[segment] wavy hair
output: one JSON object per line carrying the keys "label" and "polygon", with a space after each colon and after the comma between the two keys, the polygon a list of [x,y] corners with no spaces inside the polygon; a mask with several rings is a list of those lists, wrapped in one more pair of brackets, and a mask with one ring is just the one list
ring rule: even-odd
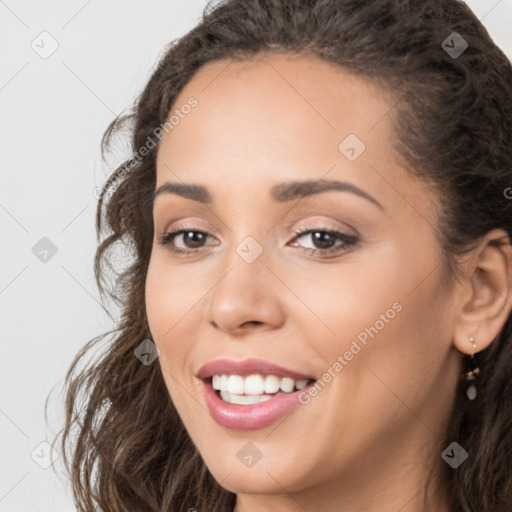
{"label": "wavy hair", "polygon": [[[414,175],[432,185],[442,200],[437,235],[449,275],[457,276],[457,259],[493,227],[512,233],[512,201],[505,192],[512,184],[512,66],[477,18],[463,2],[456,0],[229,0],[207,5],[197,26],[167,47],[131,111],[114,119],[102,138],[102,154],[111,152],[114,139],[129,130],[130,152],[104,185],[97,205],[96,222],[98,245],[94,263],[95,277],[102,299],[111,298],[121,309],[114,329],[89,341],[78,353],[66,375],[65,424],[62,430],[61,450],[71,481],[75,504],[79,511],[189,511],[233,511],[236,495],[222,488],[209,472],[191,440],[171,400],[158,365],[143,365],[133,354],[143,340],[152,338],[145,310],[145,282],[153,241],[152,195],[156,185],[157,142],[141,157],[140,151],[168,119],[179,93],[203,64],[221,59],[244,61],[264,52],[308,55],[333,63],[377,84],[393,98],[392,118],[396,136],[396,152]],[[458,385],[445,437],[439,445],[439,453],[454,439],[471,455],[456,471],[446,466],[444,477],[449,485],[452,512],[510,512],[512,508],[512,329],[510,316],[501,332],[489,347],[476,355],[480,369],[478,398],[468,401],[462,380]],[[441,44],[455,31],[469,44],[461,56],[450,55]],[[129,256],[123,269],[116,268],[119,249]],[[102,339],[106,345],[87,361]]]}

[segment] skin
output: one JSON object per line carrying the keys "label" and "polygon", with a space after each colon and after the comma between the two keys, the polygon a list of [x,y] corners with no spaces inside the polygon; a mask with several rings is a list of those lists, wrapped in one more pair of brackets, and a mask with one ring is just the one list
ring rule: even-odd
{"label": "skin", "polygon": [[[412,177],[393,149],[393,102],[370,82],[314,58],[267,55],[245,62],[217,61],[202,68],[182,91],[174,106],[179,109],[192,95],[199,104],[161,140],[157,163],[157,188],[167,182],[206,185],[214,201],[207,204],[171,194],[160,194],[154,204],[155,239],[146,284],[147,315],[153,339],[161,351],[159,362],[168,390],[187,430],[217,482],[238,496],[235,511],[351,511],[410,512],[424,510],[422,499],[427,473],[446,470],[441,456],[443,432],[452,404],[462,356],[474,352],[468,336],[475,336],[478,351],[486,347],[500,331],[511,309],[511,247],[497,248],[489,243],[505,233],[494,229],[461,263],[461,279],[448,279],[435,233],[437,196],[417,178]],[[202,365],[216,358],[261,358],[320,379],[364,329],[374,325],[396,302],[402,308],[307,405],[301,405],[276,424],[255,431],[227,430],[216,423],[209,414],[196,374]],[[330,191],[286,203],[272,201],[269,188],[281,182],[323,178],[350,182],[375,198],[383,207],[349,192]],[[305,226],[321,231],[329,228],[358,238],[358,244],[334,255],[311,254],[306,248],[320,247],[310,235],[295,236],[294,230]],[[180,227],[207,232],[202,251],[182,235],[174,239],[174,246],[192,251],[189,255],[176,255],[157,241],[170,229]],[[351,133],[363,141],[367,149],[352,163],[339,151],[338,145]],[[235,250],[248,235],[254,238],[264,252],[249,265]],[[432,511],[449,512],[443,478],[438,479],[430,496]],[[263,454],[257,464],[247,469],[236,454],[249,441]]]}

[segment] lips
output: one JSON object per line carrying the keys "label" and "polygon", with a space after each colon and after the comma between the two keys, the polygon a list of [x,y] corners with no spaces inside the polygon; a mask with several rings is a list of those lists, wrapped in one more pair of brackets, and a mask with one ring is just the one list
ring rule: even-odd
{"label": "lips", "polygon": [[217,423],[225,428],[241,430],[252,430],[265,428],[283,418],[301,405],[299,398],[300,393],[307,392],[308,388],[288,394],[273,397],[267,401],[255,404],[245,405],[234,404],[223,401],[217,394],[208,381],[203,382],[203,395],[207,406],[211,416]]}
{"label": "lips", "polygon": [[[203,396],[212,417],[217,423],[226,428],[246,430],[264,428],[287,415],[300,404],[299,394],[315,383],[315,379],[310,375],[292,370],[263,360],[251,359],[237,362],[232,360],[223,359],[213,361],[200,368],[196,376],[202,380]],[[246,384],[253,377],[267,376],[281,381],[281,386],[290,382],[301,382],[301,390],[293,391],[285,392],[278,390],[271,393],[264,392],[257,394],[254,388],[247,394],[248,389],[237,388],[234,394],[229,391],[214,389],[213,381],[219,382],[219,375],[226,379],[229,374],[230,379],[243,382],[245,377]]]}

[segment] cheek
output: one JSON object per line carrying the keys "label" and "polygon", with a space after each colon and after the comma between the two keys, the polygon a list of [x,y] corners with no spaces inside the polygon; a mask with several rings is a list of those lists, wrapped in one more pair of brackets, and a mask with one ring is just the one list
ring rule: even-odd
{"label": "cheek", "polygon": [[166,382],[172,385],[173,379],[168,380],[171,375],[181,376],[184,370],[182,363],[189,349],[186,339],[178,339],[181,323],[191,311],[202,295],[201,290],[194,290],[194,284],[189,280],[185,281],[179,277],[181,273],[175,269],[170,270],[160,258],[156,257],[151,260],[148,270],[145,288],[145,299],[148,324],[154,341],[161,351],[159,359]]}
{"label": "cheek", "polygon": [[[408,408],[415,410],[431,396],[435,395],[439,380],[451,343],[450,298],[439,271],[411,268],[407,269],[408,279],[401,279],[398,272],[394,276],[394,285],[390,284],[390,288],[377,290],[374,298],[370,305],[367,321],[372,327],[365,325],[363,333],[368,334],[367,343],[361,352],[359,378],[366,383],[366,398],[372,394],[375,407],[381,410],[388,407],[387,415],[395,413],[404,420],[417,421]],[[397,306],[392,314],[382,311],[391,304]],[[377,320],[382,312],[386,315],[381,322]],[[407,270],[404,265],[401,270]]]}
{"label": "cheek", "polygon": [[[145,292],[145,298],[148,321],[152,334],[163,342],[167,339],[171,339],[179,328],[179,324],[189,314],[198,314],[194,309],[198,306],[206,291],[213,283],[212,279],[202,278],[197,274],[197,270],[184,270],[179,266],[170,265],[165,256],[158,254],[151,258],[146,279]],[[208,284],[212,280],[212,284]]]}
{"label": "cheek", "polygon": [[160,348],[160,354],[157,360],[165,383],[174,406],[184,415],[197,414],[197,410],[189,410],[191,404],[182,391],[183,386],[191,376],[186,367],[187,355],[190,350],[186,337],[179,339],[181,322],[192,307],[193,294],[185,287],[176,282],[179,274],[175,271],[170,272],[156,257],[150,261],[146,280],[145,295],[147,319],[153,341]]}
{"label": "cheek", "polygon": [[309,340],[319,340],[315,344],[315,350],[325,362],[333,362],[338,356],[350,349],[352,341],[359,340],[361,347],[370,346],[369,341],[375,337],[385,338],[390,326],[400,314],[405,295],[403,291],[407,286],[398,270],[400,263],[393,263],[393,258],[385,259],[387,251],[383,248],[378,255],[373,253],[371,257],[355,256],[353,262],[349,261],[327,267],[318,267],[315,272],[309,271],[307,279],[301,276],[293,278],[288,272],[288,282],[293,282],[293,291],[308,305],[306,310],[298,301],[295,311],[290,312],[296,322],[306,329]]}
{"label": "cheek", "polygon": [[[379,251],[373,251],[370,258],[361,257],[355,265],[341,265],[333,271],[323,269],[307,280],[296,281],[294,289],[298,296],[307,298],[309,310],[300,322],[314,344],[314,352],[324,364],[323,370],[345,375],[339,389],[344,397],[365,394],[364,404],[371,400],[371,394],[378,398],[398,402],[391,390],[415,401],[430,385],[446,354],[450,341],[449,306],[450,298],[437,266],[437,255],[426,247],[421,252],[421,260],[412,254],[413,248],[383,245]],[[340,355],[344,359],[333,369]],[[362,383],[367,391],[361,391]]]}
{"label": "cheek", "polygon": [[152,260],[149,265],[145,288],[145,295],[146,311],[149,327],[154,341],[160,346],[166,332],[173,327],[175,310],[172,303],[176,300],[172,299],[173,294],[166,285],[166,279],[161,277],[162,274]]}

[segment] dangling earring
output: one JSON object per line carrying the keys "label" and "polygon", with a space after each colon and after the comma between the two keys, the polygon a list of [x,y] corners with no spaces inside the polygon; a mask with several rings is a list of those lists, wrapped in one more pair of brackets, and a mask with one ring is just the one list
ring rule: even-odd
{"label": "dangling earring", "polygon": [[[473,352],[470,357],[470,362],[471,370],[461,375],[466,380],[475,380],[477,375],[480,373],[480,370],[476,363]],[[474,400],[477,395],[477,391],[476,387],[473,382],[467,389],[466,394],[469,400]],[[474,337],[470,335],[469,342],[472,343],[474,349],[476,350],[476,345]]]}

